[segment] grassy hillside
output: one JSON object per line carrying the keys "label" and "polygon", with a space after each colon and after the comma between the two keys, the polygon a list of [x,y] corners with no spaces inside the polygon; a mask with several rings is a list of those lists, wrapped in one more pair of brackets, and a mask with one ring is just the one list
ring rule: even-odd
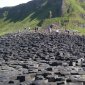
{"label": "grassy hillside", "polygon": [[[23,28],[27,28],[29,27],[34,28],[36,26],[42,26],[43,28],[47,26],[52,23],[55,23],[59,22],[62,26],[63,28],[70,29],[74,29],[79,30],[83,35],[85,32],[85,1],[83,0],[35,0],[28,2],[29,3],[19,5],[14,7],[9,7],[1,9],[0,10],[0,35],[2,35],[10,32],[14,32],[19,30],[23,30]],[[50,12],[52,13],[52,17],[50,19]]]}

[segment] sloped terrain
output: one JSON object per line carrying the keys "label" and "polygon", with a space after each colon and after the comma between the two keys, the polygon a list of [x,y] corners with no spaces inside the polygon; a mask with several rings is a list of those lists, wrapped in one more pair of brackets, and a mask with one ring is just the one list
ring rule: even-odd
{"label": "sloped terrain", "polygon": [[[70,1],[66,0],[33,0],[29,2],[28,3],[19,5],[14,7],[7,7],[0,9],[0,34],[2,35],[7,33],[16,31],[21,30],[23,30],[23,28],[27,28],[31,27],[31,29],[35,27],[36,26],[42,26],[43,28],[49,25],[50,24],[54,23],[58,23],[62,25],[63,28],[72,29],[79,30],[83,35],[85,31],[85,29],[81,29],[81,28],[85,28],[85,11],[84,7],[85,5],[84,0],[68,0]],[[50,17],[50,12],[51,14],[51,20]]]}

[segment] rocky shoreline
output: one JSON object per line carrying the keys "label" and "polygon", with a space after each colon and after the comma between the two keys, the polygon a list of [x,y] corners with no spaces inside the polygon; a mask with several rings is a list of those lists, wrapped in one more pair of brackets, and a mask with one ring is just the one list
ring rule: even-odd
{"label": "rocky shoreline", "polygon": [[85,36],[73,35],[64,34],[52,33],[48,34],[42,33],[36,33],[24,32],[20,32],[22,33],[18,33],[10,34],[0,37],[0,85],[85,85]]}

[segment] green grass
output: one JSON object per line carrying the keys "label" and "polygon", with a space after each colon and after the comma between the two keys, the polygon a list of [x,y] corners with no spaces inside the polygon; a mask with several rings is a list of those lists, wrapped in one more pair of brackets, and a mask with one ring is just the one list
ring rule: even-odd
{"label": "green grass", "polygon": [[[9,20],[11,19],[5,20],[5,19],[7,15],[6,14],[5,18],[0,18],[0,35],[3,35],[9,33],[15,32],[19,30],[21,30],[21,31],[25,28],[29,28],[30,26],[32,30],[35,26],[36,26],[40,24],[41,24],[42,28],[44,28],[53,23],[55,23],[59,22],[61,24],[63,23],[62,27],[64,27],[62,28],[66,27],[66,29],[69,29],[74,30],[74,29],[79,31],[81,34],[85,34],[85,28],[81,28],[74,25],[77,23],[85,24],[85,20],[79,15],[81,14],[85,14],[85,8],[84,10],[85,6],[85,3],[81,3],[76,0],[65,0],[65,2],[64,2],[66,6],[66,8],[69,7],[70,7],[70,11],[68,14],[65,8],[65,11],[66,11],[62,17],[56,17],[49,19],[48,15],[49,11],[49,10],[53,10],[53,12],[55,8],[56,10],[56,6],[51,7],[51,6],[45,4],[48,2],[46,2],[41,5],[45,6],[41,9],[39,10],[30,10],[34,12],[30,12],[30,14],[21,20],[20,21],[18,20],[15,22]],[[64,26],[64,22],[62,21],[65,21],[66,20],[70,21],[66,24],[66,26]]]}

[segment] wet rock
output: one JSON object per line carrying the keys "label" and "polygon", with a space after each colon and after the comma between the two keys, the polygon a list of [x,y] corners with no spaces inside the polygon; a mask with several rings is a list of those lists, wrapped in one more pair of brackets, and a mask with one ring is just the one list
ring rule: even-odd
{"label": "wet rock", "polygon": [[47,82],[48,84],[48,80],[38,80],[34,81],[31,85],[48,85]]}
{"label": "wet rock", "polygon": [[49,75],[45,78],[47,78],[49,82],[56,82],[56,76],[52,75]]}
{"label": "wet rock", "polygon": [[44,77],[41,75],[36,75],[35,80],[44,80]]}
{"label": "wet rock", "polygon": [[45,70],[49,71],[52,71],[52,67],[49,67]]}
{"label": "wet rock", "polygon": [[14,84],[14,81],[10,81],[7,83],[11,84]]}
{"label": "wet rock", "polygon": [[19,82],[24,82],[25,80],[25,76],[17,76],[17,80],[21,81]]}

